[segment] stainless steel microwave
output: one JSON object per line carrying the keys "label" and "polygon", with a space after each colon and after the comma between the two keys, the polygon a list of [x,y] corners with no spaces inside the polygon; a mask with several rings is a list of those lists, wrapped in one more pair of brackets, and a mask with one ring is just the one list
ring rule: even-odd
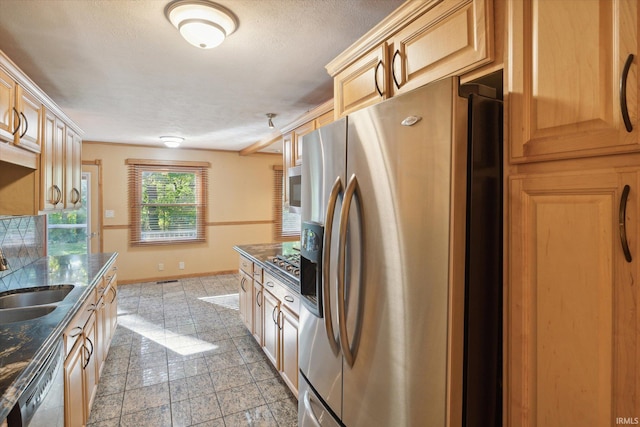
{"label": "stainless steel microwave", "polygon": [[301,209],[301,166],[297,166],[288,169],[288,190],[289,212],[300,213]]}

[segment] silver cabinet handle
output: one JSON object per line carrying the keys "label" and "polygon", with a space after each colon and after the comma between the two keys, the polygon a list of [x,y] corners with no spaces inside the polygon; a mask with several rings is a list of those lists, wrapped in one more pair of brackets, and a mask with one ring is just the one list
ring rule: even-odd
{"label": "silver cabinet handle", "polygon": [[336,338],[333,326],[333,319],[331,310],[330,287],[330,280],[328,280],[330,272],[330,265],[333,225],[335,210],[338,198],[342,190],[342,183],[340,177],[337,177],[332,187],[329,198],[326,215],[323,248],[322,285],[322,302],[323,314],[328,340],[333,354],[337,356],[339,352],[339,343]]}
{"label": "silver cabinet handle", "polygon": [[241,288],[243,292],[246,292],[246,290],[244,286],[245,281],[246,283],[246,278],[244,277],[242,277],[240,285],[241,285]]}
{"label": "silver cabinet handle", "polygon": [[80,201],[81,197],[79,189],[78,191],[75,187],[71,189],[72,198],[71,203],[75,205],[76,204]]}
{"label": "silver cabinet handle", "polygon": [[58,186],[54,184],[53,187],[52,187],[55,192],[56,197],[54,199],[52,202],[54,206],[61,202],[63,195],[62,191],[61,190]]}

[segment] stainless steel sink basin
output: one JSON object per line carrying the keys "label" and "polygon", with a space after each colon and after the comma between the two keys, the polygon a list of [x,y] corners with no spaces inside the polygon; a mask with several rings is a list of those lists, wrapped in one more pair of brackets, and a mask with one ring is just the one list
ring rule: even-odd
{"label": "stainless steel sink basin", "polygon": [[12,323],[34,319],[48,314],[54,310],[57,306],[55,305],[37,305],[39,306],[34,306],[19,308],[13,308],[0,310],[0,324]]}
{"label": "stainless steel sink basin", "polygon": [[5,309],[44,305],[45,304],[53,304],[62,301],[74,287],[73,285],[58,285],[53,287],[29,289],[23,289],[13,292],[0,294],[0,309]]}

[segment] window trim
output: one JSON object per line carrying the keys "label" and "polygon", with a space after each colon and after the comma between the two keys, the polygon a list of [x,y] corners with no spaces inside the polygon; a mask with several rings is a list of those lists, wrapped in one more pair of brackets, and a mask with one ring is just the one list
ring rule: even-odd
{"label": "window trim", "polygon": [[[206,228],[208,201],[208,170],[210,166],[209,162],[138,159],[126,159],[125,162],[129,167],[128,179],[129,199],[129,246],[155,246],[190,243],[206,243]],[[140,217],[142,204],[140,202],[141,198],[142,172],[161,171],[194,173],[198,176],[196,192],[196,209],[197,215],[196,238],[192,239],[177,239],[158,241],[141,241]]]}
{"label": "window trim", "polygon": [[283,222],[284,218],[283,212],[284,210],[284,181],[285,177],[284,168],[280,165],[273,165],[274,177],[273,209],[274,226],[273,229],[273,240],[279,242],[292,241],[296,241],[300,239],[299,229],[297,233],[285,231]]}

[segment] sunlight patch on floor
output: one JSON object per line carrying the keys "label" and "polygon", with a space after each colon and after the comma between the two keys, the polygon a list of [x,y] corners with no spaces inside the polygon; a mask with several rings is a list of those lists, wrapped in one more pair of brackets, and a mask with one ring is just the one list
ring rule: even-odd
{"label": "sunlight patch on floor", "polygon": [[161,326],[154,324],[135,314],[128,315],[118,315],[118,323],[122,326],[165,347],[174,352],[184,356],[210,351],[219,347],[209,342],[198,339],[192,336],[178,333],[168,330]]}
{"label": "sunlight patch on floor", "polygon": [[216,296],[200,297],[199,300],[217,305],[226,308],[235,310],[239,310],[239,293],[234,293],[232,294],[222,295]]}

